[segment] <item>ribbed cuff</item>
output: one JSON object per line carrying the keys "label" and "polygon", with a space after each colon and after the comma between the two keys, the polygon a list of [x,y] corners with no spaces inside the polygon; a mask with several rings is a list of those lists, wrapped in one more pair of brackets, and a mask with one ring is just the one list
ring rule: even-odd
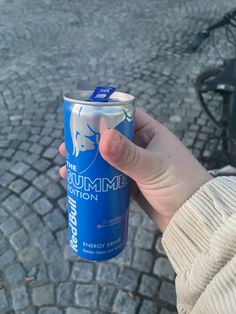
{"label": "ribbed cuff", "polygon": [[163,234],[162,243],[170,261],[172,264],[177,274],[190,268],[192,264],[198,257],[200,255],[208,252],[209,248],[209,244],[216,231],[236,212],[236,177],[217,177],[204,184],[190,199],[184,203],[174,216]]}

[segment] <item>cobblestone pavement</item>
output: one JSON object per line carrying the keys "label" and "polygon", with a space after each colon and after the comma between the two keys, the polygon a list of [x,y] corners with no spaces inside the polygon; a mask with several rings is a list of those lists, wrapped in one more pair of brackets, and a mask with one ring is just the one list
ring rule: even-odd
{"label": "cobblestone pavement", "polygon": [[138,313],[142,314],[175,313],[175,303],[174,272],[168,261],[161,245],[161,235],[150,220],[142,213],[135,203],[131,203],[128,247],[120,256],[106,263],[91,263],[70,256],[68,249],[66,208],[64,183],[59,179],[58,167],[64,162],[56,151],[63,138],[62,111],[62,93],[73,89],[93,87],[100,84],[111,84],[136,96],[138,105],[163,122],[181,138],[197,155],[209,133],[215,131],[200,110],[195,98],[193,83],[196,76],[207,65],[219,63],[218,56],[208,43],[204,44],[197,54],[192,55],[185,52],[193,34],[204,24],[213,21],[225,11],[233,6],[233,1],[207,0],[184,1],[162,0],[101,1],[71,0],[0,0],[0,53],[1,57],[0,78],[0,150],[1,162],[0,175],[0,313],[43,314]]}

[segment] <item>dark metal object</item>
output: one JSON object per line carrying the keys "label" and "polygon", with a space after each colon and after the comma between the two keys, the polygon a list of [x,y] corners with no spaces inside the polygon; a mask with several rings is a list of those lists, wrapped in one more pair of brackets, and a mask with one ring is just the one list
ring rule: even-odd
{"label": "dark metal object", "polygon": [[[205,112],[218,129],[220,134],[217,136],[210,137],[205,143],[200,156],[200,160],[204,163],[207,163],[208,168],[215,168],[224,166],[228,164],[236,165],[236,59],[226,60],[224,66],[207,70],[198,77],[196,83],[196,90],[199,102]],[[221,115],[217,120],[210,107],[205,101],[204,94],[209,92],[213,92],[222,96],[223,100],[221,106],[222,106]],[[216,143],[216,148],[212,155],[208,157],[204,157],[204,152],[209,142],[214,140]],[[218,148],[221,141],[221,148],[219,151]]]}
{"label": "dark metal object", "polygon": [[197,33],[196,37],[190,45],[187,50],[189,51],[187,52],[195,52],[199,47],[205,40],[207,38],[210,36],[211,32],[219,28],[229,25],[236,27],[236,7],[225,14],[222,19],[215,23],[205,28],[198,33]]}
{"label": "dark metal object", "polygon": [[[208,69],[199,75],[196,81],[196,90],[198,99],[201,106],[210,119],[217,128],[216,132],[206,140],[200,154],[199,160],[210,169],[220,168],[229,164],[235,167],[236,163],[236,59],[232,59],[226,60],[222,57],[213,40],[213,45],[217,53],[222,59],[223,63],[220,67]],[[236,8],[234,8],[227,13],[217,22],[204,28],[198,34],[188,49],[189,52],[195,52],[206,38],[210,37],[211,33],[218,28],[225,28],[225,33],[226,39],[235,49],[236,54],[236,40],[232,29],[236,27]],[[210,100],[206,101],[206,97],[209,93],[214,95],[213,98],[218,95],[223,99],[219,102],[216,103],[219,104],[220,112],[217,118],[214,114],[214,109],[211,105]],[[214,143],[210,156],[206,156],[204,155],[207,150],[207,147]]]}

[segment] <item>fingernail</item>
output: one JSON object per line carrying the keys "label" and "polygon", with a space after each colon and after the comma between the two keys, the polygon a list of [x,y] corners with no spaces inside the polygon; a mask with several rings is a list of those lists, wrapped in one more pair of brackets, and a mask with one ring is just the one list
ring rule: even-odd
{"label": "fingernail", "polygon": [[63,167],[60,167],[59,169],[59,173],[62,178],[64,178],[63,171]]}

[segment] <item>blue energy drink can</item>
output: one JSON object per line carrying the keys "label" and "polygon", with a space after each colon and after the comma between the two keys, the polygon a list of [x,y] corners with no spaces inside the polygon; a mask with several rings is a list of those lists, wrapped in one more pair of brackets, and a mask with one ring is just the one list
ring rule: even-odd
{"label": "blue energy drink can", "polygon": [[134,117],[135,109],[133,96],[125,93],[115,92],[106,100],[97,98],[91,101],[91,95],[93,95],[93,91],[78,91],[64,96],[64,131],[66,150],[66,176],[68,203],[68,221],[70,246],[77,255],[85,259],[97,261],[111,259],[120,253],[126,245],[128,228],[128,212],[130,192],[130,179],[105,161],[100,154],[98,147],[101,134],[106,130],[110,128],[115,128],[131,140],[133,139],[134,129]]}

